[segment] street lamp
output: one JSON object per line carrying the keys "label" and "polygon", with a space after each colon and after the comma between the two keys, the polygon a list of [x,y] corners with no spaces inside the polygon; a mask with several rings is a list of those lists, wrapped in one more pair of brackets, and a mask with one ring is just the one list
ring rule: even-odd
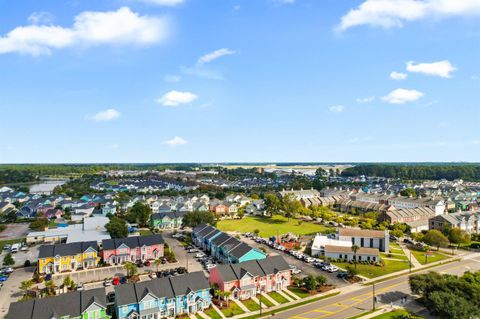
{"label": "street lamp", "polygon": [[373,311],[375,311],[376,307],[376,303],[375,288],[375,284],[374,282],[372,286],[373,290]]}

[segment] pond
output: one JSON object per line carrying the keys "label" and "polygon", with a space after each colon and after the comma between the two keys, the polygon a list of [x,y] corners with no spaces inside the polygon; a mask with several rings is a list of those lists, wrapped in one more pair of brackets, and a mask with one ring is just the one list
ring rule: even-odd
{"label": "pond", "polygon": [[29,186],[29,189],[30,193],[37,194],[51,194],[56,186],[59,186],[64,184],[68,181],[66,180],[46,180],[48,181],[43,181],[40,183],[34,184]]}

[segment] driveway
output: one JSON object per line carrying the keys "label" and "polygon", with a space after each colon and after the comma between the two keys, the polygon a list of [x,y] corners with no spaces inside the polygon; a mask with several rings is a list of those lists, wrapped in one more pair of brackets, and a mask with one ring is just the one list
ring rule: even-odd
{"label": "driveway", "polygon": [[33,275],[34,267],[29,267],[27,268],[21,268],[16,270],[11,274],[9,278],[0,289],[0,318],[4,318],[8,311],[9,307],[12,302],[16,302],[23,295],[19,288],[21,282],[27,280],[31,279]]}

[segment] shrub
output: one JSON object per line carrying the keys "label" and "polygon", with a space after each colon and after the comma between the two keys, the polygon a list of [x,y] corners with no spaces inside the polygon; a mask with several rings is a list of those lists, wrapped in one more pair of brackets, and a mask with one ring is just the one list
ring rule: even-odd
{"label": "shrub", "polygon": [[31,264],[30,260],[25,260],[24,265],[24,267],[30,267],[31,265]]}

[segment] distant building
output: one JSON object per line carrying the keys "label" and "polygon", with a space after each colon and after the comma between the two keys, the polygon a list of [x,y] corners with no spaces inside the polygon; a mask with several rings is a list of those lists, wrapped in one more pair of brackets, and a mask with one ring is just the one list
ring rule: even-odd
{"label": "distant building", "polygon": [[475,233],[480,233],[480,212],[468,212],[461,212],[445,214],[439,215],[434,217],[429,220],[429,229],[435,229],[441,231],[446,227],[453,228],[458,228],[470,234]]}
{"label": "distant building", "polygon": [[332,259],[339,259],[347,261],[355,260],[359,261],[378,262],[380,259],[379,254],[379,250],[375,248],[367,248],[361,247],[354,253],[351,247],[339,246],[325,245],[325,257]]}
{"label": "distant building", "polygon": [[366,230],[354,228],[339,228],[337,231],[336,238],[341,241],[350,241],[352,245],[356,245],[360,247],[369,248],[376,248],[382,252],[389,253],[389,234],[388,230],[380,231],[382,230]]}

